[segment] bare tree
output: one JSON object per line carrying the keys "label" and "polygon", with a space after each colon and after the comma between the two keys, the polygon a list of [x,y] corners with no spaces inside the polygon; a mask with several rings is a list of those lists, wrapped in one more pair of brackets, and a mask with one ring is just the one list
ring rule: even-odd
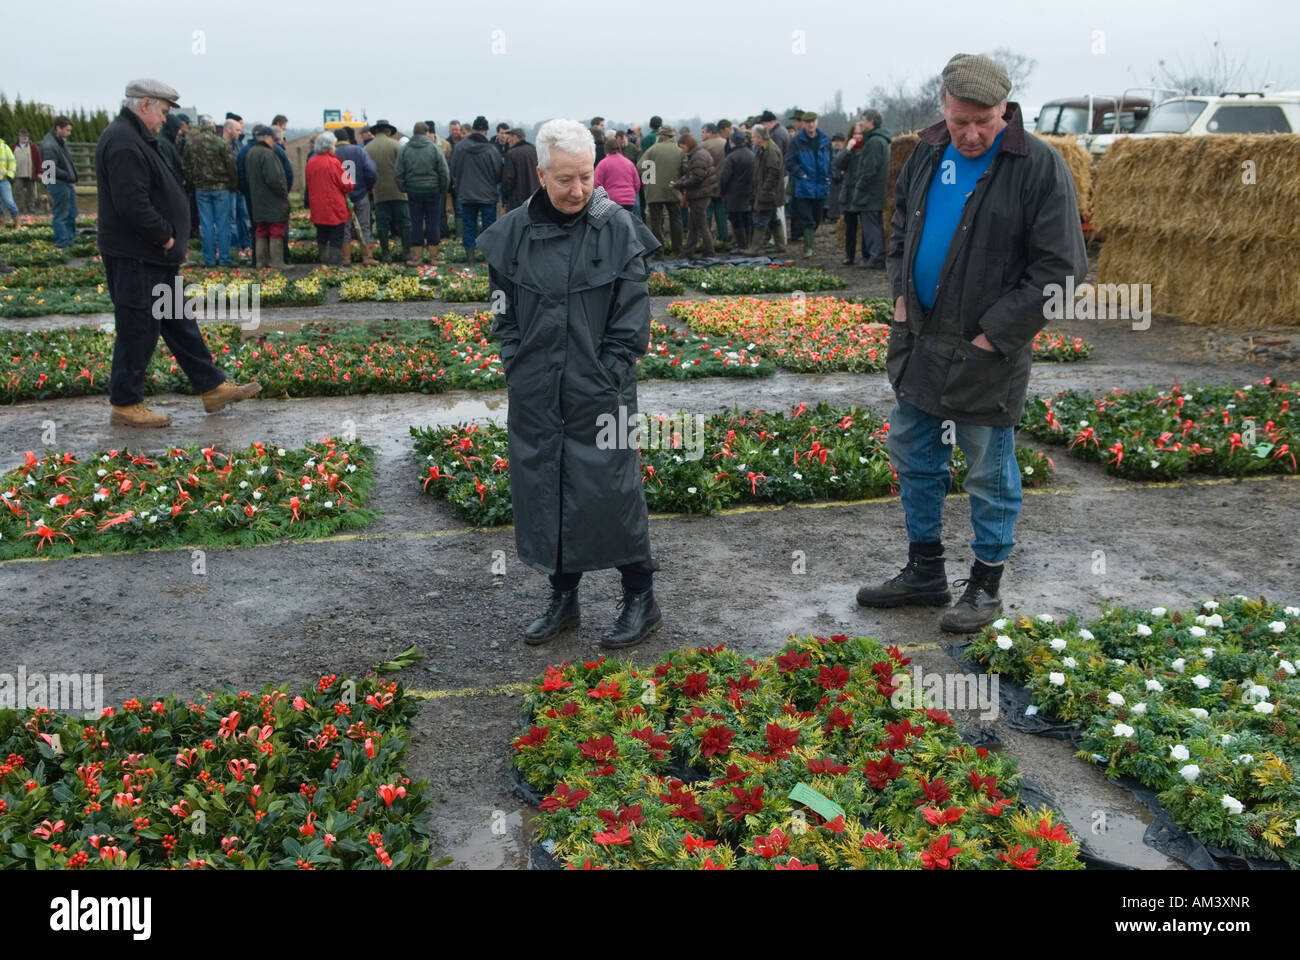
{"label": "bare tree", "polygon": [[1038,64],[1037,59],[1016,52],[1004,47],[1000,47],[983,55],[1000,63],[1007,69],[1011,82],[1011,89],[1016,95],[1027,86],[1030,77]]}
{"label": "bare tree", "polygon": [[1259,88],[1247,77],[1244,62],[1232,60],[1219,40],[1212,41],[1208,58],[1199,62],[1186,63],[1180,55],[1173,64],[1161,58],[1151,73],[1151,82],[1155,85],[1194,94],[1212,95],[1231,90],[1241,90],[1243,86]]}
{"label": "bare tree", "polygon": [[914,88],[904,80],[890,80],[887,86],[876,86],[870,92],[868,105],[880,111],[883,116],[885,127],[892,133],[902,133],[919,130],[937,121],[942,115],[938,97],[941,78],[935,74]]}

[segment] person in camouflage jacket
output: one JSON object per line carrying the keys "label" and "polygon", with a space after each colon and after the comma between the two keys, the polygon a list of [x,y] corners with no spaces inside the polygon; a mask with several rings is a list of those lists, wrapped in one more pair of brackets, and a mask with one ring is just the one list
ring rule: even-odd
{"label": "person in camouflage jacket", "polygon": [[182,156],[182,166],[185,177],[195,188],[195,197],[200,219],[204,264],[230,265],[230,245],[232,192],[238,185],[235,158],[227,142],[218,135],[210,121],[201,124],[198,132],[187,139]]}

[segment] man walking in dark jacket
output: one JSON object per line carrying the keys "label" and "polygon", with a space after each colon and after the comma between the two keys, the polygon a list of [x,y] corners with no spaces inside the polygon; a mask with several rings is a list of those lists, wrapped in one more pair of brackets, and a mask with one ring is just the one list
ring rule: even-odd
{"label": "man walking in dark jacket", "polygon": [[951,59],[942,74],[943,120],[926,129],[897,180],[888,267],[895,303],[886,370],[896,395],[887,444],[898,478],[909,541],[909,562],[899,575],[877,587],[863,586],[857,601],[866,606],[945,605],[950,599],[941,538],[943,505],[950,486],[949,462],[954,443],[962,448],[970,470],[964,484],[970,498],[974,561],[963,595],[939,623],[944,631],[973,632],[997,619],[1002,609],[999,588],[1004,562],[1014,546],[1013,527],[1022,504],[1021,479],[1015,453],[1015,428],[1023,413],[1035,334],[1044,327],[1050,285],[1085,277],[1088,266],[1071,176],[1058,152],[1024,130],[1019,104],[1006,102],[1011,83],[1005,68],[987,57],[959,54]]}
{"label": "man walking in dark jacket", "polygon": [[521,128],[514,128],[508,134],[510,145],[505,156],[502,173],[502,195],[507,212],[521,206],[541,185],[536,171],[537,157],[535,147],[525,139],[525,131]]}
{"label": "man walking in dark jacket", "polygon": [[261,388],[255,380],[243,386],[232,384],[215,364],[192,315],[187,318],[178,272],[185,257],[189,227],[188,199],[160,150],[156,139],[170,107],[178,107],[179,93],[156,80],[136,80],[126,86],[124,107],[96,144],[95,165],[98,193],[98,243],[114,308],[116,333],[110,380],[111,424],[139,427],[169,427],[171,417],[148,410],[143,403],[143,380],[160,333],[210,414],[257,393]]}
{"label": "man walking in dark jacket", "polygon": [[830,140],[817,126],[818,118],[816,113],[807,111],[802,114],[803,129],[791,140],[785,159],[787,172],[793,184],[794,195],[793,212],[793,233],[802,233],[804,259],[813,255],[815,233],[824,216],[824,206],[830,190],[832,148]]}
{"label": "man walking in dark jacket", "polygon": [[53,163],[53,179],[43,170],[38,173],[50,194],[54,245],[64,250],[71,245],[75,234],[75,224],[77,213],[75,186],[78,180],[76,169],[65,143],[73,131],[71,119],[59,115],[39,146],[43,163]]}
{"label": "man walking in dark jacket", "polygon": [[451,172],[462,217],[462,242],[467,254],[467,262],[473,263],[477,236],[496,221],[498,189],[502,174],[502,157],[487,139],[488,123],[485,117],[479,116],[474,120],[471,134],[456,144],[452,151]]}
{"label": "man walking in dark jacket", "polygon": [[249,195],[249,208],[254,227],[255,262],[260,266],[283,270],[289,266],[283,257],[282,242],[287,233],[290,210],[287,180],[274,148],[275,138],[273,127],[259,126],[254,130],[245,161],[245,180]]}
{"label": "man walking in dark jacket", "polygon": [[508,411],[510,478],[519,560],[550,575],[551,597],[547,610],[523,632],[527,643],[540,644],[581,623],[577,589],[583,572],[618,567],[624,593],[621,614],[600,642],[608,648],[639,644],[662,620],[653,592],[654,570],[636,433],[609,438],[609,423],[637,423],[636,361],[647,350],[650,328],[647,255],[659,245],[647,227],[593,185],[595,145],[589,131],[577,121],[556,118],[541,126],[537,140],[541,186],[525,205],[510,212],[479,237],[495,298],[493,334],[500,342],[510,401]]}

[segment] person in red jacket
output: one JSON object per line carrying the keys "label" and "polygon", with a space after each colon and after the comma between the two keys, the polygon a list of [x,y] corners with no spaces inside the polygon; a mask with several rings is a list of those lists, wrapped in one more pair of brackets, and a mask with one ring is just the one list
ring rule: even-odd
{"label": "person in red jacket", "polygon": [[343,234],[343,226],[351,217],[348,195],[355,185],[348,177],[341,162],[335,154],[336,137],[327,130],[316,137],[315,152],[306,165],[305,177],[310,209],[310,218],[316,229],[321,264],[339,265],[341,261]]}

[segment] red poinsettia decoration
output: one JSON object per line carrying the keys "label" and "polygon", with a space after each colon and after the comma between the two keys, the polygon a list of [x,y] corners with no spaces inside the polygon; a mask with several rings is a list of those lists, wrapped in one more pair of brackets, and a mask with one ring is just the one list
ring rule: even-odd
{"label": "red poinsettia decoration", "polygon": [[526,734],[522,735],[515,740],[514,744],[517,752],[521,752],[524,748],[538,746],[546,740],[551,728],[549,727],[539,727],[535,725],[531,725],[530,731]]}
{"label": "red poinsettia decoration", "polygon": [[726,755],[730,750],[730,745],[735,735],[733,731],[725,726],[713,726],[708,728],[701,742],[701,755],[706,758],[718,755]]}
{"label": "red poinsettia decoration", "polygon": [[922,851],[920,855],[924,869],[930,870],[939,869],[950,869],[952,859],[961,852],[961,848],[951,846],[952,839],[951,834],[946,834],[931,843],[928,851]]}
{"label": "red poinsettia decoration", "polygon": [[772,859],[784,853],[788,848],[791,838],[778,828],[774,827],[767,836],[758,836],[754,838],[754,853],[766,859]]}
{"label": "red poinsettia decoration", "polygon": [[828,690],[844,688],[850,678],[850,672],[838,664],[831,667],[823,666],[819,668],[819,674],[814,682]]}
{"label": "red poinsettia decoration", "polygon": [[786,673],[811,667],[811,654],[790,651],[776,658],[779,673]]}
{"label": "red poinsettia decoration", "polygon": [[864,766],[864,773],[870,786],[877,789],[885,789],[891,781],[902,775],[904,767],[893,759],[892,755],[887,754],[883,757],[874,761],[867,761]]}
{"label": "red poinsettia decoration", "polygon": [[762,796],[764,791],[764,786],[760,785],[748,792],[744,787],[732,787],[732,794],[736,798],[736,802],[727,806],[726,811],[731,814],[736,821],[742,821],[746,815],[759,813],[763,808]]}
{"label": "red poinsettia decoration", "polygon": [[573,790],[566,784],[561,783],[557,785],[553,793],[542,801],[538,808],[545,812],[553,812],[562,808],[576,809],[579,804],[590,795],[590,791],[582,789]]}
{"label": "red poinsettia decoration", "polygon": [[1040,864],[1037,858],[1038,848],[1034,847],[1023,851],[1021,845],[1010,846],[1008,852],[997,854],[1000,859],[1016,868],[1024,870],[1032,870],[1037,868]]}

